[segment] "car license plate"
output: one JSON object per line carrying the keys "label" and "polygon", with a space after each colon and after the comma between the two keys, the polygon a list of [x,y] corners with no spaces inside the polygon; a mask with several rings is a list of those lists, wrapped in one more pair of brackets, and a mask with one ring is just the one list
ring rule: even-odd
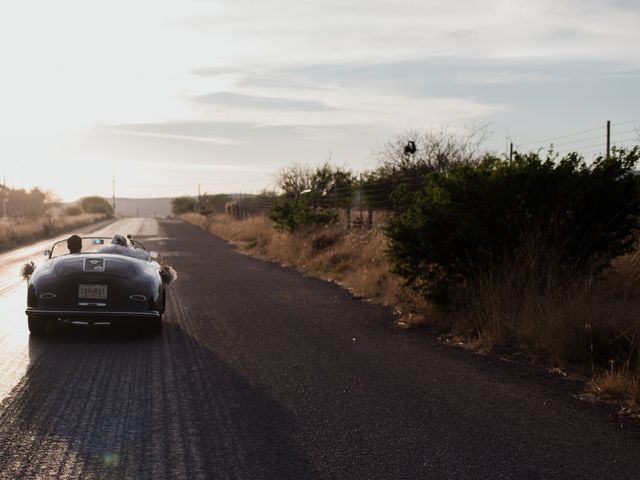
{"label": "car license plate", "polygon": [[78,297],[85,299],[107,299],[107,285],[97,285],[79,284],[79,290]]}

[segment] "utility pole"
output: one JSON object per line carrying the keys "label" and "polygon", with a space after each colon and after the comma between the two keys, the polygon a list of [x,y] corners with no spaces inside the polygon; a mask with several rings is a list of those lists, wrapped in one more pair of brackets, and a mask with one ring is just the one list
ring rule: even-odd
{"label": "utility pole", "polygon": [[361,230],[364,224],[363,215],[363,183],[362,179],[363,179],[362,173],[360,173],[359,192],[359,206],[360,222],[360,226]]}
{"label": "utility pole", "polygon": [[112,168],[112,206],[113,214],[115,217],[116,211],[115,190],[115,161],[113,161]]}
{"label": "utility pole", "polygon": [[606,151],[606,157],[609,158],[610,154],[610,136],[611,132],[610,131],[611,123],[609,119],[607,122],[607,124]]}
{"label": "utility pole", "polygon": [[513,151],[514,153],[513,146],[513,142],[510,142],[510,146],[509,161],[511,162],[513,159]]}
{"label": "utility pole", "polygon": [[7,172],[3,171],[3,190],[2,188],[3,196],[3,219],[6,219],[6,207],[8,200],[8,192],[6,186],[6,173]]}

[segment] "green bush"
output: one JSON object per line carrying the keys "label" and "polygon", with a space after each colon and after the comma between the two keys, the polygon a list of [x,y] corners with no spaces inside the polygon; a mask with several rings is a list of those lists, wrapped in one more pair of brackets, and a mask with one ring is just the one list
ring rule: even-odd
{"label": "green bush", "polygon": [[355,178],[350,171],[326,163],[314,169],[297,165],[281,170],[276,177],[276,184],[284,193],[277,198],[272,207],[270,217],[274,222],[276,228],[290,232],[302,227],[317,225],[323,225],[334,222],[338,219],[337,209],[351,207]]}
{"label": "green bush", "polygon": [[553,256],[560,269],[573,274],[600,270],[608,265],[613,258],[631,250],[639,227],[640,201],[640,178],[634,168],[640,156],[640,147],[628,151],[615,149],[612,157],[599,157],[590,166],[575,152],[557,161],[550,153],[545,159],[536,153],[516,156],[513,162],[488,156],[479,163],[455,166],[446,172],[436,172],[427,176],[424,188],[419,191],[408,191],[398,197],[401,213],[389,222],[387,233],[390,240],[388,251],[393,271],[403,277],[407,284],[433,299],[445,302],[449,299],[450,293],[483,268],[515,254],[532,238],[536,239],[536,248]]}
{"label": "green bush", "polygon": [[274,223],[275,228],[292,232],[302,227],[317,225],[325,225],[337,221],[338,215],[336,211],[332,210],[320,209],[311,207],[306,199],[293,199],[282,197],[276,200],[270,214],[270,218]]}
{"label": "green bush", "polygon": [[395,187],[394,172],[383,168],[378,168],[377,170],[364,174],[360,182],[360,190],[362,197],[363,204],[368,208],[381,210],[390,208],[392,204],[392,195]]}
{"label": "green bush", "polygon": [[186,213],[193,212],[195,208],[195,199],[190,196],[183,196],[179,197],[171,199],[172,210],[173,215],[180,215]]}
{"label": "green bush", "polygon": [[81,209],[86,213],[99,214],[103,214],[107,216],[112,216],[114,212],[112,207],[107,200],[102,197],[96,196],[89,196],[81,199],[80,204]]}

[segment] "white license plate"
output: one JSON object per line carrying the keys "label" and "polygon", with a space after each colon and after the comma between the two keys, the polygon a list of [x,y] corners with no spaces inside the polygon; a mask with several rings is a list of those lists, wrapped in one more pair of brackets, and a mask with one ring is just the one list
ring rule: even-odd
{"label": "white license plate", "polygon": [[107,285],[95,285],[79,284],[79,290],[78,297],[85,299],[107,299]]}

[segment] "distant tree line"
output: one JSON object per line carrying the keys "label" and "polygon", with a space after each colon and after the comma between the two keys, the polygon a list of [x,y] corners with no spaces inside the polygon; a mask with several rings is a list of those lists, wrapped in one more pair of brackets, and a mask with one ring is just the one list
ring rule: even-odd
{"label": "distant tree line", "polygon": [[37,187],[28,191],[24,189],[14,189],[4,186],[0,186],[0,214],[6,214],[7,217],[14,219],[35,219],[41,216],[45,213],[47,205],[50,195]]}
{"label": "distant tree line", "polygon": [[243,218],[250,215],[265,214],[271,210],[274,196],[272,192],[264,192],[257,194],[204,194],[197,197],[187,196],[175,197],[171,201],[173,215],[181,215],[187,213],[196,212],[205,216],[217,213],[226,213],[235,218]]}
{"label": "distant tree line", "polygon": [[172,211],[173,215],[181,215],[186,213],[197,212],[203,215],[209,215],[213,213],[225,213],[225,206],[230,200],[232,196],[225,194],[219,194],[211,195],[206,193],[196,198],[191,196],[182,196],[171,199]]}
{"label": "distant tree line", "polygon": [[84,197],[77,204],[69,206],[62,210],[60,202],[56,200],[54,195],[37,187],[30,190],[20,189],[16,189],[0,185],[0,215],[6,215],[6,217],[15,220],[33,220],[50,215],[53,210],[57,209],[62,213],[73,216],[85,213],[102,214],[106,216],[113,216],[113,210],[108,201],[101,197],[95,196]]}

